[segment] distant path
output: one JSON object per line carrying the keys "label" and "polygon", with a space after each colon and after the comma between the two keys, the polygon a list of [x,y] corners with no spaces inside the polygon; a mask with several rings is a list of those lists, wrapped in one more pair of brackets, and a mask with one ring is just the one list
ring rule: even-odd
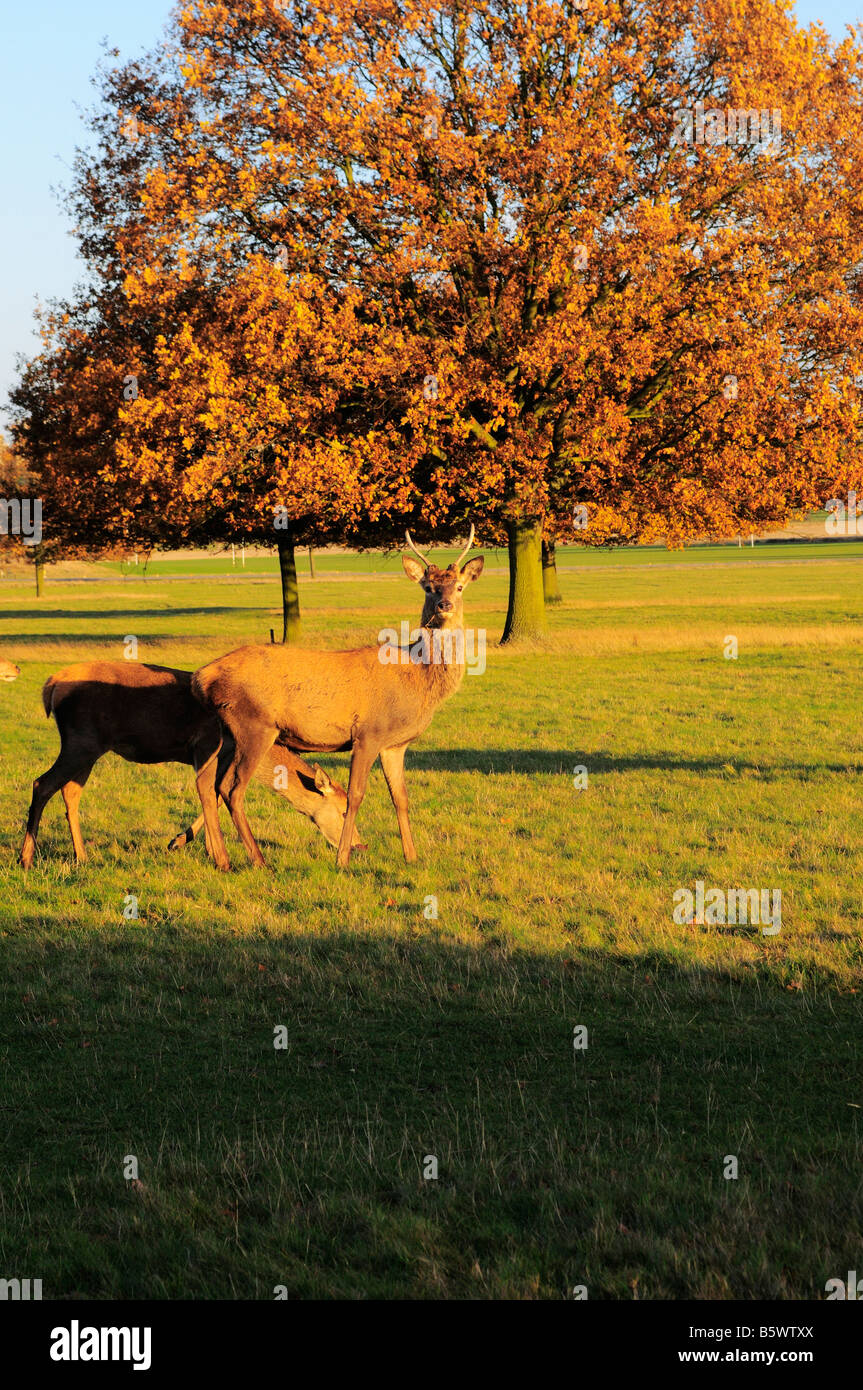
{"label": "distant path", "polygon": [[[794,566],[802,563],[837,564],[860,560],[860,556],[837,557],[820,555],[804,555],[779,558],[757,557],[751,554],[735,560],[718,559],[707,561],[631,561],[627,563],[601,563],[573,565],[557,565],[558,573],[594,573],[598,571],[691,570],[710,568],[738,569],[742,566]],[[168,582],[193,582],[199,580],[214,580],[237,584],[272,584],[278,573],[241,575],[197,571],[184,574],[124,575],[116,574],[106,575],[47,578],[55,584],[138,582],[144,584]],[[322,571],[313,579],[309,575],[298,574],[298,582],[304,585],[325,583],[352,582],[371,579],[395,581],[403,578],[402,574],[380,571]],[[486,567],[485,574],[508,574],[508,566]],[[5,582],[22,582],[9,578]]]}

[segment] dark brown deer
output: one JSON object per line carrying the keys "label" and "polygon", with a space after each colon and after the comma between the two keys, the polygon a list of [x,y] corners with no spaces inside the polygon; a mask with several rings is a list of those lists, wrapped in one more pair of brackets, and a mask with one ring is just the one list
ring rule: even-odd
{"label": "dark brown deer", "polygon": [[306,651],[290,646],[245,646],[196,671],[191,689],[210,713],[218,716],[231,734],[235,747],[232,761],[211,759],[198,773],[198,789],[216,865],[227,870],[229,863],[217,816],[217,789],[228,805],[235,826],[254,865],[265,864],[245,814],[244,801],[249,779],[276,739],[299,752],[352,751],[347,809],[336,858],[340,868],[349,864],[357,816],[375,759],[379,756],[397,816],[405,860],[412,863],[417,858],[409,821],[404,765],[405,748],[425,731],[440,703],[458,689],[464,676],[463,591],[466,584],[479,578],[485,561],[479,556],[460,566],[472,545],[475,531],[472,526],[468,546],[456,562],[441,570],[419,553],[406,532],[407,543],[421,562],[403,555],[404,571],[424,589],[420,641],[409,648],[415,657],[385,665],[380,646],[337,652]]}
{"label": "dark brown deer", "polygon": [[[61,752],[52,767],[36,779],[20,861],[25,870],[32,866],[40,820],[47,803],[58,791],[62,792],[77,863],[87,860],[77,811],[81,793],[97,760],[110,751],[129,761],[140,763],[178,762],[198,767],[220,751],[226,760],[234,751],[228,735],[190,693],[191,672],[124,661],[81,663],[69,666],[48,679],[41,693],[46,714],[55,717],[61,738]],[[274,746],[258,771],[259,779],[288,799],[293,807],[310,818],[332,846],[339,844],[347,803],[346,792],[319,767],[311,767],[286,748]],[[170,849],[180,848],[194,838],[204,821],[203,815],[168,844]],[[361,848],[357,836],[353,846]]]}

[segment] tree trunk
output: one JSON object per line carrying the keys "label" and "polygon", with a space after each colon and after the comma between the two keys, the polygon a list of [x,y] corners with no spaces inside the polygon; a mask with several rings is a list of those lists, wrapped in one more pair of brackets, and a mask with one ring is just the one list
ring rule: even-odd
{"label": "tree trunk", "polygon": [[278,549],[283,609],[283,643],[297,642],[300,638],[300,612],[294,541],[291,530],[278,533]]}
{"label": "tree trunk", "polygon": [[34,553],[34,563],[35,569],[36,591],[37,597],[42,597],[44,590],[44,578],[45,562],[41,551],[41,547],[36,546]]}
{"label": "tree trunk", "polygon": [[315,579],[315,574],[314,561],[313,550],[311,546],[309,548],[309,553],[310,575],[311,579]]}
{"label": "tree trunk", "polygon": [[562,596],[560,592],[556,567],[555,541],[542,540],[542,571],[544,600],[546,605],[562,603]]}
{"label": "tree trunk", "polygon": [[508,610],[502,642],[526,639],[530,640],[545,637],[546,631],[542,570],[542,522],[537,519],[511,521],[507,525],[510,581]]}

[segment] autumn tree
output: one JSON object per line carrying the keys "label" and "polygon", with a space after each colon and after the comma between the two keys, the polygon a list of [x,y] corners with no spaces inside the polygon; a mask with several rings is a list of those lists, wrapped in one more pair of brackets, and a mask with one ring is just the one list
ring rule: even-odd
{"label": "autumn tree", "polygon": [[[822,29],[801,30],[778,0],[665,0],[552,0],[373,0],[249,0],[231,5],[201,0],[180,7],[171,44],[155,59],[106,74],[99,157],[79,165],[78,218],[93,263],[153,334],[153,379],[119,420],[115,480],[132,492],[163,469],[180,506],[219,504],[219,488],[256,513],[285,489],[292,517],[326,515],[341,531],[392,537],[404,523],[449,536],[474,518],[484,539],[507,535],[511,582],[505,637],[535,636],[544,630],[542,550],[565,538],[596,545],[760,531],[863,481],[857,440],[860,372],[861,46],[856,36],[833,46]],[[246,422],[256,453],[242,452]],[[336,488],[321,497],[321,472]],[[238,461],[220,475],[223,454]]]}
{"label": "autumn tree", "polygon": [[[369,516],[369,490],[357,484],[362,448],[349,454],[340,442],[337,409],[346,373],[355,378],[355,360],[366,355],[353,295],[332,296],[310,277],[288,276],[274,256],[220,257],[218,240],[167,244],[145,223],[147,237],[140,233],[140,201],[150,170],[165,160],[160,138],[172,147],[171,121],[154,127],[147,142],[134,124],[101,110],[93,120],[100,144],[79,161],[73,203],[90,282],[72,301],[56,304],[42,314],[43,350],[26,368],[13,395],[19,446],[41,476],[53,538],[89,555],[113,553],[118,546],[174,547],[242,537],[274,545],[279,553],[286,639],[300,633],[294,544],[364,536],[363,518]],[[136,69],[134,82],[147,91],[154,112],[170,101],[170,86],[160,90],[155,72]]]}
{"label": "autumn tree", "polygon": [[[277,547],[283,586],[285,638],[299,635],[299,616],[294,545],[298,538],[317,543],[341,537],[356,503],[351,481],[356,469],[332,429],[326,437],[325,369],[314,285],[288,286],[282,273],[266,265],[223,286],[216,311],[204,286],[183,283],[157,308],[153,301],[140,313],[133,275],[127,277],[123,293],[104,292],[96,316],[85,302],[59,306],[45,317],[46,350],[28,366],[14,395],[20,444],[39,467],[53,542],[62,539],[68,553],[106,554],[143,545],[152,548],[200,545],[227,538],[254,539]],[[332,333],[334,374],[341,374],[352,321],[348,305]],[[306,392],[307,337],[315,323],[315,384]],[[227,315],[233,332],[222,330]]]}

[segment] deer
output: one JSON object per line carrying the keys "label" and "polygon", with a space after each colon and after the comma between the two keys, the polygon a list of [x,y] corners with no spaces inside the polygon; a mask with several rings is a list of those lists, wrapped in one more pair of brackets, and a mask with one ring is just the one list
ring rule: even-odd
{"label": "deer", "polygon": [[0,681],[9,682],[14,681],[20,674],[20,668],[15,664],[4,659],[0,659]]}
{"label": "deer", "polygon": [[332,652],[303,650],[292,646],[246,645],[197,670],[192,677],[192,693],[212,715],[217,716],[232,736],[233,754],[211,758],[198,772],[197,782],[212,859],[222,871],[230,867],[218,820],[218,795],[226,802],[235,827],[253,865],[264,868],[265,861],[249,825],[244,805],[247,786],[259,763],[276,740],[299,753],[351,751],[347,809],[338,847],[337,867],[349,867],[356,821],[374,761],[379,757],[396,814],[405,862],[414,863],[417,857],[409,819],[404,762],[406,748],[426,730],[438,706],[459,689],[464,673],[463,589],[480,577],[485,562],[481,555],[462,564],[473,545],[475,530],[472,525],[467,548],[444,570],[421,554],[406,531],[407,546],[414,554],[401,557],[406,575],[423,588],[420,642],[411,646],[409,660],[383,661],[380,646]]}
{"label": "deer", "polygon": [[[225,745],[225,757],[233,751],[218,720],[207,714],[191,693],[191,672],[123,661],[73,664],[48,678],[41,692],[45,714],[55,718],[61,739],[60,753],[52,767],[35,780],[19,862],[26,871],[33,865],[40,820],[46,806],[59,789],[62,793],[77,864],[87,861],[78,814],[81,792],[98,760],[108,751],[139,764],[177,762],[197,767]],[[320,766],[311,766],[288,749],[274,746],[258,771],[259,779],[288,799],[294,808],[309,818],[332,846],[339,845],[347,801],[346,793]],[[205,823],[203,814],[185,831],[172,838],[167,848],[178,849],[192,841]],[[355,834],[351,839],[355,849],[364,848]]]}

